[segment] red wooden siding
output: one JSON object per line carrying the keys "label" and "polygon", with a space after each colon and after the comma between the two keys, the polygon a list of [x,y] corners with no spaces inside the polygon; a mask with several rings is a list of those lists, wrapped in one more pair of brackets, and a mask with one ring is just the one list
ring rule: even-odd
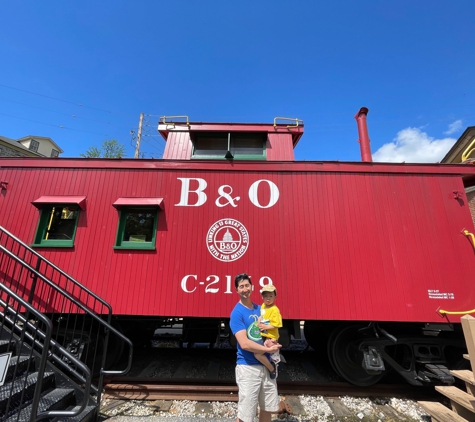
{"label": "red wooden siding", "polygon": [[[80,215],[74,248],[37,248],[49,259],[112,304],[116,314],[227,317],[237,299],[233,285],[234,275],[248,271],[256,285],[262,277],[269,277],[277,287],[279,308],[287,319],[441,321],[437,309],[464,310],[473,308],[475,301],[472,270],[475,257],[471,244],[462,233],[462,229],[474,230],[466,197],[456,200],[453,192],[464,190],[461,178],[456,172],[461,166],[407,166],[403,165],[290,163],[284,168],[281,163],[177,163],[144,160],[17,160],[1,159],[0,180],[10,183],[0,196],[0,224],[24,241],[32,243],[40,211],[30,203],[44,195],[67,195],[86,196],[87,208]],[[113,204],[122,197],[163,198],[164,209],[160,210],[155,251],[113,250],[119,215]],[[206,237],[211,226],[222,219],[233,219],[245,226],[249,235],[248,249],[240,258],[231,262],[219,261],[207,250]],[[206,202],[200,206],[180,206],[182,178],[206,180]],[[262,209],[250,200],[249,189],[259,180],[272,182],[278,189],[279,197],[275,205]],[[271,196],[268,182],[260,182],[256,201],[265,207]],[[190,192],[188,205],[197,203],[198,194]],[[196,190],[199,182],[191,180],[190,191]],[[186,275],[190,276],[184,287],[193,292],[187,293],[182,287]],[[253,300],[260,302],[257,285]],[[228,196],[217,193],[223,185]],[[464,168],[464,173],[475,173],[473,168]]]}
{"label": "red wooden siding", "polygon": [[294,151],[292,141],[292,135],[289,133],[268,133],[268,140],[266,146],[266,157],[267,161],[294,161]]}
{"label": "red wooden siding", "polygon": [[168,140],[167,140],[163,156],[164,159],[189,160],[191,159],[192,148],[192,144],[190,136],[190,132],[170,132],[168,135]]}

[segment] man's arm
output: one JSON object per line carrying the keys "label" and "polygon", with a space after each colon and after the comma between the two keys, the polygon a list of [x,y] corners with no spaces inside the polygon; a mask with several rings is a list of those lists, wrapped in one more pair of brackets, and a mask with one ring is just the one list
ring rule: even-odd
{"label": "man's arm", "polygon": [[282,346],[279,344],[273,345],[269,347],[264,346],[257,343],[253,341],[248,339],[246,334],[246,330],[239,330],[235,335],[236,339],[239,343],[242,349],[254,353],[273,353],[279,350]]}

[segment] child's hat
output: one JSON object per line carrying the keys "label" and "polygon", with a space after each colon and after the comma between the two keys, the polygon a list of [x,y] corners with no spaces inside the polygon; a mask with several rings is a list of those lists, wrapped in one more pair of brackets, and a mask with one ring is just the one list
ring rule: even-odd
{"label": "child's hat", "polygon": [[266,292],[276,292],[276,288],[275,286],[271,284],[266,284],[260,291],[261,293]]}

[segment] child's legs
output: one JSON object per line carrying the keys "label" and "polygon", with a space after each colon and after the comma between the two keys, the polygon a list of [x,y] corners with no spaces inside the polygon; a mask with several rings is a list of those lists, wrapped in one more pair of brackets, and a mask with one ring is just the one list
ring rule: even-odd
{"label": "child's legs", "polygon": [[[270,357],[273,362],[277,364],[278,363],[281,361],[279,352],[277,349],[277,351],[271,354]],[[268,347],[279,343],[274,339],[271,339],[269,338],[264,341],[264,345]]]}
{"label": "child's legs", "polygon": [[279,350],[275,352],[270,355],[271,360],[276,364],[280,362],[281,361],[280,356]]}
{"label": "child's legs", "polygon": [[271,363],[268,359],[266,355],[263,353],[254,353],[255,358],[268,369],[272,372],[274,369],[273,365]]}

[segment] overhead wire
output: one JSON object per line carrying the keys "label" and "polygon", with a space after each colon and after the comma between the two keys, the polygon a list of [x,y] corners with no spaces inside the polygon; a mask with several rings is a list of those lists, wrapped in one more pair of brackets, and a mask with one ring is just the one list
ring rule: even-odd
{"label": "overhead wire", "polygon": [[120,124],[118,123],[110,122],[98,119],[90,118],[76,115],[62,112],[60,111],[52,110],[41,107],[36,106],[16,101],[3,98],[0,98],[1,101],[5,101],[37,109],[53,113],[55,113],[68,116],[74,118],[88,120],[97,122],[104,123],[111,125],[112,124],[124,127],[129,127],[126,125]]}
{"label": "overhead wire", "polygon": [[[44,125],[66,130],[97,135],[107,138],[111,136],[109,133],[98,132],[93,130],[86,130],[67,126],[69,125],[59,124],[52,124],[47,122],[11,114],[7,113],[0,113],[0,115],[12,118]],[[102,124],[112,125],[124,127],[130,127],[130,126],[118,123],[92,118],[70,114],[60,111],[50,109],[33,105],[18,101],[6,99],[7,98],[0,98],[0,100],[11,102],[23,106],[34,108],[48,112],[55,113],[73,118],[95,122]],[[23,92],[41,97],[50,99],[77,106],[107,113],[111,115],[114,114],[120,114],[125,115],[122,113],[113,113],[112,111],[106,110],[100,108],[82,104],[67,100],[50,96],[35,92],[2,84],[0,84],[0,87],[8,88],[16,91]],[[123,136],[114,136],[115,139],[119,139]]]}
{"label": "overhead wire", "polygon": [[51,126],[56,128],[69,130],[87,133],[100,135],[103,136],[108,136],[110,135],[106,134],[95,132],[76,129],[65,126],[52,124],[38,121],[21,117],[11,115],[3,113],[0,113],[0,115],[1,115],[18,119],[26,121],[28,121],[40,124]]}
{"label": "overhead wire", "polygon": [[[142,127],[142,140],[146,143],[151,146],[158,151],[159,151],[161,157],[162,155],[163,157],[164,147],[165,145],[158,147],[154,144],[150,142],[149,142],[144,138],[148,137],[152,139],[160,135],[154,135],[150,133],[151,123],[146,117],[150,115],[145,114],[144,117],[144,121]],[[165,144],[165,143],[162,138],[163,144]]]}
{"label": "overhead wire", "polygon": [[[114,112],[100,108],[79,103],[50,96],[38,93],[31,91],[18,88],[10,86],[4,84],[0,84],[0,87],[2,87],[14,90],[21,92],[23,92],[42,97],[70,104],[75,105],[79,107],[87,108],[107,113],[109,114],[126,115],[126,114],[122,113]],[[127,114],[128,117],[132,116]]]}
{"label": "overhead wire", "polygon": [[[166,143],[160,135],[150,133],[150,118],[162,116],[157,114],[144,114],[145,123],[144,121],[142,140],[163,155]],[[80,107],[107,113],[110,114],[125,115],[100,108],[46,95],[31,91],[2,84],[0,84],[1,87],[42,97]],[[49,112],[56,113],[73,118],[88,120],[111,125],[126,127],[130,126],[118,123],[110,122],[98,119],[90,118],[48,109],[4,98],[0,98],[0,100],[38,109]],[[108,134],[74,128],[62,125],[56,125],[40,121],[3,113],[0,113],[0,115],[22,120],[50,126],[57,128],[86,133],[94,134],[108,137]],[[340,123],[316,124],[311,123],[304,126],[307,128],[313,128],[316,132],[339,131],[346,130],[349,122]],[[427,111],[468,107],[474,107],[475,104],[457,104],[449,106],[433,107],[427,109],[413,108],[411,109],[405,108],[403,112],[414,112],[423,113]],[[475,115],[473,114],[468,114],[456,117],[440,116],[431,116],[423,117],[424,124],[436,122],[440,122],[456,118],[457,120],[466,119]],[[377,119],[371,119],[371,127],[378,127],[388,123],[407,122],[407,119],[400,118],[379,120]],[[348,116],[348,113],[319,113],[319,116]],[[378,109],[377,117],[388,113],[388,110],[383,113]],[[157,142],[157,143],[147,142],[146,137]],[[231,120],[236,119],[235,115]],[[401,114],[401,109],[398,113]]]}

